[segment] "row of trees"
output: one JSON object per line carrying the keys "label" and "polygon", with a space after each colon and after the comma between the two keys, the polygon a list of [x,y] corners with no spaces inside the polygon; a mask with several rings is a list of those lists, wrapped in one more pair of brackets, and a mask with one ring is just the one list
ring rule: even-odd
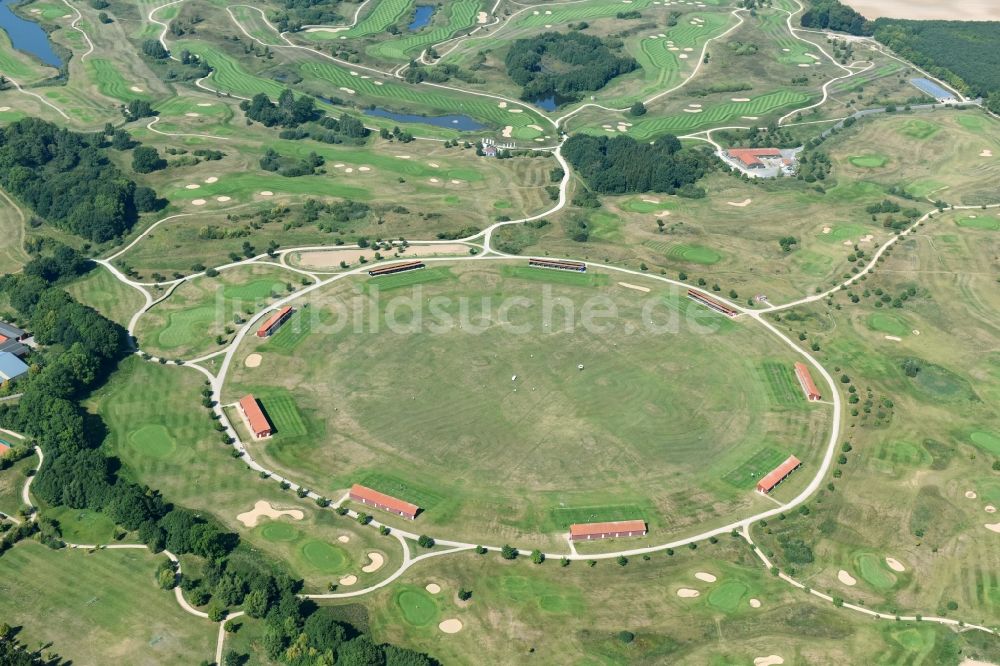
{"label": "row of trees", "polygon": [[293,92],[287,88],[282,91],[275,104],[265,93],[258,93],[249,101],[245,101],[240,104],[240,108],[246,113],[247,117],[263,124],[268,127],[278,126],[287,127],[295,127],[303,123],[318,119],[323,113],[315,108],[315,101],[311,96],[303,95],[296,98]]}
{"label": "row of trees", "polygon": [[639,65],[632,57],[618,56],[599,38],[578,32],[560,33],[548,32],[531,38],[515,40],[505,58],[507,73],[516,84],[522,86],[522,98],[529,101],[554,97],[558,100],[577,100],[583,91],[591,91],[600,89],[615,77],[635,70]]}
{"label": "row of trees", "polygon": [[578,134],[570,137],[563,145],[562,154],[585,180],[591,189],[601,194],[618,194],[649,191],[697,196],[695,182],[706,174],[713,165],[708,155],[698,149],[684,149],[678,139],[671,135],[661,137],[651,144],[623,135],[613,137]]}

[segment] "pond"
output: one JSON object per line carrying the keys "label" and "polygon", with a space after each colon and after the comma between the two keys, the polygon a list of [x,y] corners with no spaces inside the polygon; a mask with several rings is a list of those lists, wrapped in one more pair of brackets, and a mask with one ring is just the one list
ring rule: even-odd
{"label": "pond", "polygon": [[408,29],[411,31],[416,31],[426,26],[430,21],[436,8],[432,5],[418,5],[415,10],[414,20],[409,24]]}
{"label": "pond", "polygon": [[558,105],[557,104],[555,96],[551,96],[543,99],[536,99],[531,102],[543,110],[548,112],[555,111]]}
{"label": "pond", "polygon": [[14,48],[21,51],[32,55],[45,64],[57,68],[62,66],[62,60],[54,51],[48,35],[37,23],[22,18],[14,13],[10,7],[17,4],[19,0],[0,0],[0,28],[6,32]]}
{"label": "pond", "polygon": [[366,115],[391,119],[398,122],[407,123],[421,123],[446,128],[456,129],[462,131],[477,131],[487,127],[469,116],[461,115],[427,116],[391,112],[381,108],[365,109]]}

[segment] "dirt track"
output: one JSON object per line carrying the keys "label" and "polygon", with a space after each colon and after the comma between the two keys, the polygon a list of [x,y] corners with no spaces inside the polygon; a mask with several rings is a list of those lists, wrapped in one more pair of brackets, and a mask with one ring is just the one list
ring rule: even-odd
{"label": "dirt track", "polygon": [[1000,20],[1000,4],[994,0],[966,0],[960,3],[943,3],[939,0],[844,0],[846,4],[870,19],[882,17],[922,20],[964,20],[977,21]]}

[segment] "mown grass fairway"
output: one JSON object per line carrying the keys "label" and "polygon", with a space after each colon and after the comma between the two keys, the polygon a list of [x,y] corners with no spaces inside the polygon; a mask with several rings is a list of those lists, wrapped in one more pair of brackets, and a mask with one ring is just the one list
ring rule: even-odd
{"label": "mown grass fairway", "polygon": [[[393,278],[343,280],[310,302],[310,308],[329,312],[327,324],[311,332],[264,377],[254,369],[233,366],[223,401],[230,402],[250,391],[259,397],[278,430],[274,439],[250,445],[254,451],[294,478],[329,496],[359,481],[423,506],[420,524],[469,538],[485,538],[497,529],[531,533],[565,529],[567,515],[625,516],[637,505],[659,540],[673,530],[760,500],[728,478],[732,471],[756,456],[753,474],[777,456],[772,452],[759,461],[761,448],[793,452],[806,461],[818,452],[825,432],[826,407],[790,408],[773,399],[759,370],[760,355],[791,365],[782,347],[748,322],[733,323],[649,282],[650,294],[621,290],[606,273],[575,273],[529,268],[520,262],[495,266],[458,264],[400,274],[400,279],[448,270],[449,279],[358,295],[355,287]],[[618,319],[582,325],[583,317],[604,307],[617,308]],[[364,308],[364,331],[353,331],[357,308]],[[247,354],[262,343],[247,340]],[[789,492],[809,474],[790,482]],[[367,328],[374,316],[379,330]]]}

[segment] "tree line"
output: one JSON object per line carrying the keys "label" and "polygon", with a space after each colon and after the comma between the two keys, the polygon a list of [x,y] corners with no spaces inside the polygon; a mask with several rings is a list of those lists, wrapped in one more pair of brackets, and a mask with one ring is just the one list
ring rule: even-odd
{"label": "tree line", "polygon": [[619,194],[650,191],[691,196],[704,196],[704,191],[694,184],[712,168],[710,157],[698,149],[685,149],[674,135],[665,135],[652,143],[640,142],[626,135],[612,137],[577,134],[566,140],[563,145],[562,154],[585,180],[589,188],[601,194]]}
{"label": "tree line", "polygon": [[809,7],[801,16],[800,22],[803,27],[844,32],[854,35],[871,35],[873,30],[871,23],[860,13],[836,0],[809,0]]}

